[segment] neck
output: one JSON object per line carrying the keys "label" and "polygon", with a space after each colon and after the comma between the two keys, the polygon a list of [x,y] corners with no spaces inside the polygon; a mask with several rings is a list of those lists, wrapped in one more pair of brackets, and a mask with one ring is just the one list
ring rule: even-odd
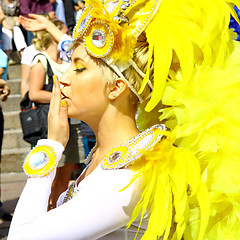
{"label": "neck", "polygon": [[139,132],[136,126],[135,119],[135,114],[127,115],[119,111],[110,110],[110,114],[108,110],[97,124],[99,125],[93,125],[89,124],[93,129],[95,133],[97,142],[97,147],[94,156],[93,160],[99,162],[103,159],[110,148],[123,144],[138,134]]}
{"label": "neck", "polygon": [[50,58],[54,61],[58,63],[60,63],[59,60],[59,51],[57,49],[57,44],[53,41],[52,45],[51,43],[50,45],[45,52],[47,53]]}

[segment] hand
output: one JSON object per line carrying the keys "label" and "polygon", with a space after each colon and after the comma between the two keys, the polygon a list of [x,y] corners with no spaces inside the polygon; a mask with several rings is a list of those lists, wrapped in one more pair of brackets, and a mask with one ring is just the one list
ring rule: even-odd
{"label": "hand", "polygon": [[56,18],[55,11],[52,11],[48,12],[48,14],[50,18],[51,19],[55,19]]}
{"label": "hand", "polygon": [[35,14],[29,14],[30,19],[20,15],[18,18],[18,22],[28,31],[35,31],[46,30],[48,25],[50,22],[47,18],[41,15]]}
{"label": "hand", "polygon": [[10,87],[7,85],[6,84],[5,80],[1,79],[0,80],[0,89],[1,99],[2,101],[6,101],[8,96],[10,93]]}
{"label": "hand", "polygon": [[54,77],[55,79],[52,94],[52,98],[50,104],[49,112],[48,117],[48,139],[54,140],[59,142],[65,147],[66,147],[69,137],[69,127],[68,116],[67,105],[65,101],[61,101],[61,94],[60,85],[57,77],[55,75]]}

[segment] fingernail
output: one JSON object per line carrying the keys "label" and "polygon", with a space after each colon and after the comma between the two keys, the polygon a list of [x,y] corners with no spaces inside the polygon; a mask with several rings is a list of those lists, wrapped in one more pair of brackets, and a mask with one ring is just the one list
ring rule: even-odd
{"label": "fingernail", "polygon": [[60,105],[64,107],[66,105],[66,101],[61,100],[63,101],[59,102],[62,104]]}

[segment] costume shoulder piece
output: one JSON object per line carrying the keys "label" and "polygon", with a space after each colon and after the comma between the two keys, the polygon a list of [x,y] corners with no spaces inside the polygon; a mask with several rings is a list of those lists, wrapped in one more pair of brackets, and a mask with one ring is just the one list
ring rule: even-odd
{"label": "costume shoulder piece", "polygon": [[126,167],[142,156],[142,152],[154,147],[155,144],[161,140],[162,136],[161,132],[165,130],[165,126],[162,124],[157,124],[159,125],[155,125],[148,129],[140,133],[135,137],[130,140],[126,143],[122,145],[115,147],[112,148],[107,154],[102,163],[102,167],[105,169],[117,169],[121,168]]}

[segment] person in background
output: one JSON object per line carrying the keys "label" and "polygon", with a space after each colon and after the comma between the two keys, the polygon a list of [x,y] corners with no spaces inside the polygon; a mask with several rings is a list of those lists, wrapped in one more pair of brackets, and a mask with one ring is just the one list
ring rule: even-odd
{"label": "person in background", "polygon": [[51,0],[49,2],[52,4],[53,8],[54,12],[55,10],[55,14],[57,18],[57,19],[61,20],[65,25],[67,25],[66,21],[65,12],[63,1],[64,0]]}
{"label": "person in background", "polygon": [[21,98],[23,98],[28,90],[29,90],[29,81],[31,68],[31,64],[33,59],[39,52],[35,47],[33,43],[25,48],[22,54],[21,61]]}
{"label": "person in background", "polygon": [[[45,14],[49,15],[50,18],[53,19],[56,17],[52,5],[49,1],[50,0],[21,0],[20,3],[20,15],[27,17],[30,13],[39,14]],[[32,44],[32,40],[34,37],[32,33],[33,32],[26,32],[27,38],[27,44],[28,46]]]}
{"label": "person in background", "polygon": [[75,14],[74,12],[75,17],[75,21],[77,22],[83,12],[83,11],[85,7],[85,1],[81,0],[73,0],[74,4],[74,6]]}
{"label": "person in background", "polygon": [[76,21],[75,22],[74,9],[74,2],[71,0],[63,0],[64,7],[65,11],[65,15],[66,21],[69,31],[69,32],[72,36],[73,29],[75,25]]}
{"label": "person in background", "polygon": [[11,59],[11,53],[13,49],[12,39],[13,41],[14,39],[14,43],[18,52],[19,56],[21,56],[22,52],[27,45],[23,34],[22,31],[19,26],[20,26],[17,20],[19,13],[19,0],[1,0],[1,5],[5,15],[5,19],[3,22],[3,27],[2,31],[3,31],[2,37],[3,43],[3,50],[7,53],[8,57],[13,64],[14,59]]}

